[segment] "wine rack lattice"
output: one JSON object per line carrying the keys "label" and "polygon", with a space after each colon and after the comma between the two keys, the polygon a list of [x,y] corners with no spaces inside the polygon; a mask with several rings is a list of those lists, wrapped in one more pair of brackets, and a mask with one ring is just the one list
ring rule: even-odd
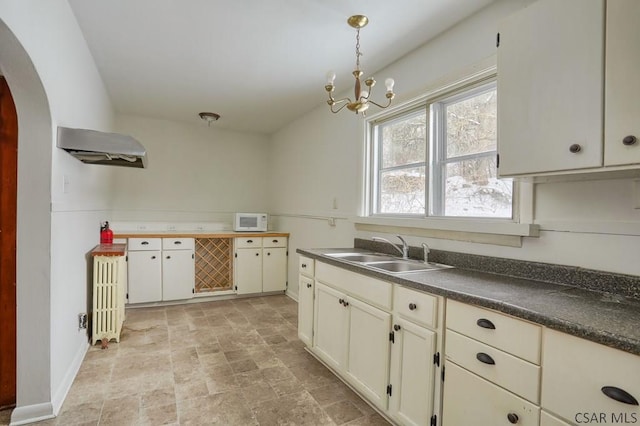
{"label": "wine rack lattice", "polygon": [[195,291],[198,293],[219,291],[232,289],[233,285],[233,248],[232,239],[228,238],[197,238],[195,241]]}

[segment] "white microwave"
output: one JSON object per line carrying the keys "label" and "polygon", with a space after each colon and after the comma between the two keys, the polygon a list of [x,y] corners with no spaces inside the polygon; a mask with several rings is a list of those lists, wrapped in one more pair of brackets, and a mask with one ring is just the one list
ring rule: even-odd
{"label": "white microwave", "polygon": [[260,232],[267,231],[267,213],[235,213],[234,218],[233,231],[256,231]]}

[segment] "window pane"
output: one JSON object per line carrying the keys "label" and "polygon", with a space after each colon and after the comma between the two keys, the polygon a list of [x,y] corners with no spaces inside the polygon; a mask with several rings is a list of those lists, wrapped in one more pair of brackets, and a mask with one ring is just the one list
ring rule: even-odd
{"label": "window pane", "polygon": [[447,158],[496,150],[497,130],[496,120],[497,114],[496,103],[497,91],[495,89],[446,105],[446,148]]}
{"label": "window pane", "polygon": [[489,217],[512,218],[512,191],[513,185],[511,179],[496,179],[496,163],[494,155],[467,161],[455,162],[447,164],[445,177],[444,212],[445,216],[466,217]]}
{"label": "window pane", "polygon": [[414,214],[425,214],[425,166],[402,169],[397,169],[380,173],[380,188],[379,213]]}
{"label": "window pane", "polygon": [[426,156],[426,113],[424,110],[417,113],[413,113],[403,119],[379,126],[381,137],[381,154],[382,168],[386,168],[395,166],[425,162]]}

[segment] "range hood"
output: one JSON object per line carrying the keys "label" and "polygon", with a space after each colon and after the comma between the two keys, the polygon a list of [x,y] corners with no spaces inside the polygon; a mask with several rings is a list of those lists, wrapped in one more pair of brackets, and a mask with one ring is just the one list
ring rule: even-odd
{"label": "range hood", "polygon": [[58,127],[57,147],[63,149],[84,163],[93,164],[145,168],[147,164],[146,150],[142,144],[130,136],[121,134],[63,127]]}

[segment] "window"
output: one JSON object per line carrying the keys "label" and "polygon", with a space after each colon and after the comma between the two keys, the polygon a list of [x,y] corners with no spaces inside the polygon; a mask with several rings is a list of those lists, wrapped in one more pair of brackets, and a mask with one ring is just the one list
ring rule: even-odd
{"label": "window", "polygon": [[388,216],[494,218],[509,219],[513,217],[513,182],[508,179],[498,179],[496,159],[497,153],[497,92],[495,80],[470,86],[425,100],[412,108],[389,117],[380,118],[369,123],[372,160],[370,183],[371,193],[369,211],[374,215]]}

